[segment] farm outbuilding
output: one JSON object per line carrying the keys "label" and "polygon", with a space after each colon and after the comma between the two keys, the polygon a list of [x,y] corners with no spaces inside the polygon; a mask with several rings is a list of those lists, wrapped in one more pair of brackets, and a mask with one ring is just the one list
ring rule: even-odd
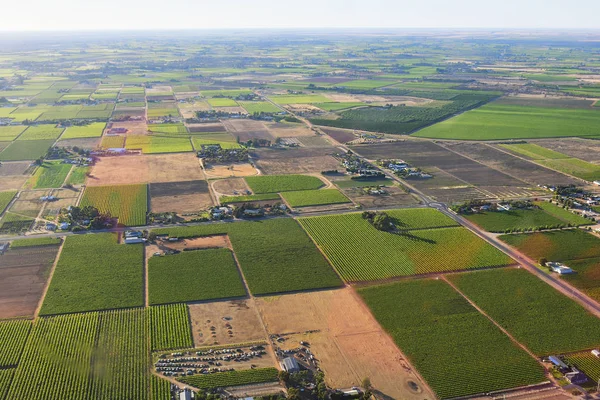
{"label": "farm outbuilding", "polygon": [[299,365],[295,358],[291,357],[288,357],[284,359],[280,363],[283,370],[288,372],[291,373],[298,372],[300,369]]}
{"label": "farm outbuilding", "polygon": [[555,356],[551,356],[547,359],[554,365],[562,369],[568,369],[568,367],[559,357]]}

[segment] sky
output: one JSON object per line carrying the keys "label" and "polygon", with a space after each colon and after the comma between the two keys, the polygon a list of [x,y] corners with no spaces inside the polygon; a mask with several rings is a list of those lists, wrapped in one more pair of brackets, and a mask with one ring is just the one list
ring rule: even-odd
{"label": "sky", "polygon": [[600,1],[594,0],[435,0],[196,0],[28,0],[23,3],[12,0],[2,5],[3,18],[0,24],[0,31],[59,31],[82,30],[149,30],[204,29],[280,28],[543,28],[600,29]]}

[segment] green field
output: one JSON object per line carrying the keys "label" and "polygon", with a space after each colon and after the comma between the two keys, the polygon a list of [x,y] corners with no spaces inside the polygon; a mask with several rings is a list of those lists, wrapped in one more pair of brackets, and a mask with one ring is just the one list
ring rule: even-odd
{"label": "green field", "polygon": [[17,140],[53,140],[58,139],[62,132],[63,132],[64,128],[58,128],[53,125],[35,125],[28,128],[19,136]]}
{"label": "green field", "polygon": [[301,175],[260,175],[262,176],[246,177],[245,179],[251,189],[255,194],[274,193],[290,191],[309,190],[318,189],[324,185],[323,181],[313,176]]}
{"label": "green field", "polygon": [[386,211],[396,222],[399,231],[394,233],[380,231],[376,229],[358,213],[301,218],[300,223],[319,246],[337,270],[346,281],[378,280],[401,276],[507,265],[514,263],[511,259],[464,228],[456,226],[455,222],[437,211],[429,209]]}
{"label": "green field", "polygon": [[198,152],[203,145],[212,145],[216,144],[220,145],[224,149],[235,149],[243,147],[236,142],[234,138],[228,133],[217,133],[215,134],[205,135],[205,134],[194,136],[191,139],[194,147]]}
{"label": "green field", "polygon": [[0,142],[5,141],[11,141],[18,137],[27,127],[25,126],[0,126]]}
{"label": "green field", "polygon": [[16,366],[19,362],[21,354],[29,334],[32,323],[30,320],[26,320],[12,320],[0,321],[0,367],[9,367]]}
{"label": "green field", "polygon": [[189,227],[157,229],[153,232],[168,234],[172,237],[186,238],[222,234],[228,234],[241,269],[246,279],[251,293],[259,295],[314,289],[337,287],[341,285],[341,281],[314,245],[295,220],[286,218],[250,222],[226,223]]}
{"label": "green field", "polygon": [[498,237],[503,241],[521,251],[529,257],[535,260],[542,258],[546,258],[550,261],[561,261],[596,257],[600,257],[600,239],[580,229],[571,229],[569,230],[544,232],[540,232],[528,234],[521,234],[505,235]]}
{"label": "green field", "polygon": [[145,225],[148,208],[148,189],[146,184],[140,184],[136,185],[100,186],[90,187],[86,187],[84,194],[81,201],[81,206],[91,205],[102,212],[107,212],[114,217],[118,217],[120,224],[128,226]]}
{"label": "green field", "polygon": [[238,107],[238,103],[234,100],[229,98],[210,98],[206,100],[208,104],[212,106],[213,107]]}
{"label": "green field", "polygon": [[592,381],[597,383],[600,379],[600,359],[592,354],[590,350],[582,352],[567,355],[565,359],[569,364],[574,366],[585,373]]}
{"label": "green field", "polygon": [[395,182],[388,178],[379,178],[375,179],[352,179],[338,180],[334,181],[335,185],[342,189],[347,188],[364,187],[379,186],[377,185],[384,186],[394,186]]}
{"label": "green field", "polygon": [[592,181],[600,179],[600,165],[591,163],[556,152],[534,144],[516,144],[512,145],[501,145],[507,149],[536,161],[541,164],[548,167],[585,180]]}
{"label": "green field", "polygon": [[279,108],[271,103],[266,101],[241,101],[237,102],[250,114],[257,113],[274,113],[285,112]]}
{"label": "green field", "polygon": [[0,153],[0,161],[12,161],[31,160],[35,160],[46,155],[48,151],[53,144],[55,140],[15,140]]}
{"label": "green field", "polygon": [[181,124],[149,124],[148,127],[148,131],[154,133],[167,134],[184,135],[188,135],[187,129],[186,129],[185,125]]}
{"label": "green field", "polygon": [[28,230],[34,222],[34,218],[28,216],[17,214],[10,212],[6,212],[0,221],[0,233],[7,234],[20,234]]}
{"label": "green field", "polygon": [[535,202],[535,204],[541,208],[547,213],[553,216],[562,220],[568,224],[570,224],[574,226],[589,225],[593,224],[593,222],[581,216],[554,204],[549,202],[542,201],[540,202]]}
{"label": "green field", "polygon": [[78,166],[74,166],[68,178],[66,183],[68,184],[75,185],[81,185],[85,183],[87,176],[87,175],[90,171],[91,167]]}
{"label": "green field", "polygon": [[487,392],[538,383],[545,381],[544,371],[536,361],[519,348],[490,321],[473,307],[446,283],[438,280],[418,280],[358,289],[359,293],[383,328],[387,331],[439,397],[443,399]]}
{"label": "green field", "polygon": [[336,189],[322,189],[320,190],[310,190],[285,192],[281,195],[291,207],[299,207],[323,205],[346,203],[351,202],[346,196]]}
{"label": "green field", "polygon": [[557,353],[571,352],[591,348],[600,344],[600,320],[588,312],[579,304],[565,296],[524,269],[499,269],[447,276],[464,294],[519,341],[536,354],[541,356]]}
{"label": "green field", "polygon": [[73,165],[60,162],[45,162],[40,166],[38,167],[33,175],[28,182],[28,186],[34,189],[51,188],[60,188],[63,184]]}
{"label": "green field", "polygon": [[0,215],[4,212],[10,203],[17,193],[17,191],[6,191],[4,192],[0,192]]}
{"label": "green field", "polygon": [[150,353],[148,333],[148,318],[145,308],[127,310],[66,315],[40,318],[35,323],[19,364],[15,371],[13,380],[7,398],[42,400],[50,399],[73,400],[85,398],[145,400],[149,398],[150,384]]}
{"label": "green field", "polygon": [[1,399],[5,399],[14,375],[14,369],[0,369],[0,397]]}
{"label": "green field", "polygon": [[154,306],[147,308],[150,316],[151,336],[152,341],[151,346],[152,351],[161,350],[169,350],[173,349],[190,348],[194,347],[192,336],[190,319],[187,306],[184,304],[171,304],[169,305]]}
{"label": "green field", "polygon": [[78,126],[74,126],[68,127],[64,133],[61,137],[61,140],[67,139],[82,138],[91,138],[98,137],[102,136],[106,124],[102,122],[96,122],[88,125]]}
{"label": "green field", "polygon": [[143,248],[141,244],[129,245],[117,244],[117,234],[104,233],[100,234],[67,237],[41,310],[40,314],[44,315],[91,311],[141,306],[144,304],[143,291]]}
{"label": "green field", "polygon": [[600,258],[589,258],[591,259],[573,260],[566,260],[564,263],[569,267],[573,269],[576,273],[567,275],[561,275],[561,279],[563,279],[593,299],[600,302]]}
{"label": "green field", "polygon": [[597,127],[600,122],[600,113],[596,110],[553,108],[513,105],[505,105],[492,103],[477,109],[472,110],[417,132],[415,136],[430,138],[464,140],[495,140],[564,137],[577,136],[581,137],[598,135]]}
{"label": "green field", "polygon": [[555,228],[568,226],[566,222],[551,215],[540,209],[515,209],[508,211],[489,211],[465,215],[465,218],[489,232],[493,232],[500,233],[515,230],[520,230],[533,231],[539,228]]}
{"label": "green field", "polygon": [[265,201],[269,200],[282,201],[279,195],[275,193],[267,193],[265,194],[252,195],[236,196],[222,196],[220,199],[220,203],[224,205],[224,204],[237,203],[250,202]]}
{"label": "green field", "polygon": [[34,247],[41,246],[58,245],[61,243],[61,239],[58,237],[36,237],[38,238],[17,239],[12,241],[10,247],[14,249],[15,248]]}
{"label": "green field", "polygon": [[141,149],[144,154],[168,153],[187,152],[193,151],[192,145],[190,141],[189,137],[161,136],[155,135],[151,136],[139,135],[127,137],[125,147],[128,149],[137,150]]}
{"label": "green field", "polygon": [[186,251],[175,255],[153,256],[148,261],[149,298],[150,304],[161,304],[240,297],[245,296],[246,291],[231,251],[227,249],[207,249],[205,250]]}
{"label": "green field", "polygon": [[318,103],[312,104],[315,106],[323,110],[328,111],[338,111],[356,107],[363,107],[368,105],[366,103],[358,102],[346,102],[336,103],[331,102],[329,103]]}
{"label": "green field", "polygon": [[[220,90],[202,90],[201,93],[203,97],[211,98],[217,96],[223,96],[227,98],[233,98],[250,94],[253,92],[251,90],[243,89],[222,89]],[[222,71],[224,69],[218,68]]]}
{"label": "green field", "polygon": [[344,82],[335,85],[341,87],[356,89],[372,89],[391,85],[397,82],[396,81],[370,80],[365,79],[361,80],[356,80]]}
{"label": "green field", "polygon": [[255,383],[274,382],[278,381],[278,370],[274,368],[256,368],[258,369],[239,370],[207,375],[198,375],[180,378],[177,379],[179,381],[200,389],[206,389],[222,387],[246,385]]}

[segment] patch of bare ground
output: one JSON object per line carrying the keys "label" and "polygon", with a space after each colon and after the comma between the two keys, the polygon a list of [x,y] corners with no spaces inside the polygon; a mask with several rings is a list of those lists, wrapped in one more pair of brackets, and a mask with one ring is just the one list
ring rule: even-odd
{"label": "patch of bare ground", "polygon": [[333,147],[298,148],[276,149],[272,148],[266,149],[257,149],[252,152],[252,156],[255,161],[258,168],[265,174],[313,173],[319,173],[323,171],[339,169],[341,165],[331,154],[335,153],[337,149]]}
{"label": "patch of bare ground", "polygon": [[147,183],[150,178],[150,171],[148,161],[148,156],[142,155],[125,155],[119,156],[99,157],[92,168],[87,181],[87,186],[100,186],[109,185],[128,184]]}
{"label": "patch of bare ground", "polygon": [[214,123],[198,123],[186,124],[187,127],[190,133],[204,133],[221,132],[225,132],[226,130],[225,126],[219,122]]}
{"label": "patch of bare ground", "polygon": [[231,196],[244,194],[249,188],[244,179],[240,178],[232,178],[230,179],[223,179],[212,182],[212,186],[214,191],[220,194],[225,195]]}
{"label": "patch of bare ground", "polygon": [[560,139],[535,141],[534,143],[569,156],[577,158],[594,163],[600,163],[600,141],[596,140],[574,138],[572,139]]}
{"label": "patch of bare ground", "polygon": [[315,133],[311,130],[304,124],[292,123],[284,123],[270,122],[265,124],[268,130],[273,137],[292,137],[315,136]]}
{"label": "patch of bare ground", "polygon": [[155,197],[151,198],[151,210],[154,213],[169,212],[174,212],[179,214],[196,212],[205,210],[214,205],[210,194],[192,194]]}
{"label": "patch of bare ground", "polygon": [[44,246],[18,249],[9,249],[4,255],[0,255],[0,318],[28,317],[33,316],[43,293],[50,269],[59,250],[59,246]]}
{"label": "patch of bare ground", "polygon": [[[193,338],[195,347],[243,343],[262,340],[267,340],[256,310],[254,309],[250,300],[241,299],[243,300],[236,300],[206,303],[189,304],[189,308]],[[226,326],[227,322],[231,327],[230,329]]]}
{"label": "patch of bare ground", "polygon": [[267,129],[264,123],[260,121],[256,120],[248,119],[232,119],[228,120],[224,120],[222,124],[226,127],[227,131],[234,133],[238,132],[253,131],[266,131]]}
{"label": "patch of bare ground", "polygon": [[247,163],[233,163],[224,165],[210,164],[206,164],[204,167],[204,172],[208,179],[252,176],[258,174],[257,170],[251,164]]}
{"label": "patch of bare ground", "polygon": [[306,136],[295,138],[294,139],[298,140],[303,146],[308,147],[319,148],[333,146],[326,136],[322,135],[320,136]]}
{"label": "patch of bare ground", "polygon": [[419,201],[413,196],[405,192],[401,188],[394,186],[384,188],[386,194],[372,195],[366,194],[362,188],[345,188],[341,191],[354,202],[360,205],[364,208],[395,206],[407,206],[419,204]]}
{"label": "patch of bare ground", "polygon": [[127,135],[132,135],[147,134],[147,122],[143,121],[118,121],[112,122],[110,128],[124,128],[128,130]]}
{"label": "patch of bare ground", "polygon": [[49,195],[51,191],[49,190],[34,190],[30,191],[22,191],[19,195],[17,199],[13,204],[10,209],[11,212],[31,217],[36,218],[43,207],[44,203],[40,201],[40,197]]}
{"label": "patch of bare ground", "polygon": [[328,135],[338,142],[342,144],[355,140],[357,137],[353,132],[353,130],[338,128],[324,127],[319,128]]}
{"label": "patch of bare ground", "polygon": [[148,160],[150,175],[150,182],[168,182],[191,181],[201,180],[205,179],[199,160],[194,153],[178,153],[174,154],[164,154],[148,155]]}
{"label": "patch of bare ground", "polygon": [[246,110],[243,108],[238,106],[234,106],[232,107],[214,107],[215,110],[218,111],[235,114],[237,113],[242,114],[247,114]]}
{"label": "patch of bare ground", "polygon": [[[327,383],[332,387],[343,388],[360,385],[363,378],[369,377],[375,389],[383,397],[412,400],[434,399],[434,397],[418,377],[409,362],[375,320],[365,306],[351,288],[259,298],[256,299],[257,307],[270,334],[283,334],[287,341],[277,345],[285,349],[297,347],[300,340],[309,342],[311,350],[325,373]],[[409,382],[417,383],[416,389],[412,390]]]}
{"label": "patch of bare ground", "polygon": [[327,93],[325,96],[335,102],[357,102],[361,101],[355,96],[350,94]]}
{"label": "patch of bare ground", "polygon": [[77,147],[85,149],[90,149],[90,150],[98,148],[100,144],[101,138],[90,138],[70,139],[60,140],[57,144],[57,146],[62,147]]}
{"label": "patch of bare ground", "polygon": [[19,161],[17,162],[2,162],[0,166],[0,191],[12,190],[16,190],[20,189],[29,177],[35,168],[31,166],[31,161]]}

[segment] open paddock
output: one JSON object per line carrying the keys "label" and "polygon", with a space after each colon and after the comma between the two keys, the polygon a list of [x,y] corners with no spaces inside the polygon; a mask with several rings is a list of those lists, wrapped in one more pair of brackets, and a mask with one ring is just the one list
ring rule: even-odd
{"label": "open paddock", "polygon": [[206,133],[221,132],[225,132],[226,130],[225,126],[219,122],[217,123],[202,123],[186,124],[187,127],[190,133]]}
{"label": "open paddock", "polygon": [[110,123],[112,124],[111,128],[122,128],[127,129],[127,135],[144,135],[148,133],[147,124],[145,121],[117,121]]}
{"label": "open paddock", "polygon": [[21,188],[30,176],[34,169],[29,161],[16,161],[14,162],[2,162],[0,166],[0,191],[17,190]]}
{"label": "open paddock", "polygon": [[353,132],[353,130],[339,128],[329,127],[321,127],[320,129],[328,135],[338,142],[343,144],[357,139],[357,136]]}
{"label": "open paddock", "polygon": [[253,176],[258,174],[258,173],[255,167],[248,163],[231,163],[226,165],[208,164],[204,164],[204,172],[208,180],[209,179],[214,179],[236,177],[240,177]]}
{"label": "open paddock", "polygon": [[24,215],[29,217],[36,218],[44,206],[44,203],[39,200],[40,197],[50,195],[50,190],[33,190],[31,191],[22,191],[10,209],[11,212],[17,214]]}
{"label": "open paddock", "polygon": [[43,213],[44,218],[52,217],[56,218],[62,208],[67,208],[70,206],[76,206],[80,195],[80,191],[76,189],[56,189],[52,191],[52,195],[57,197],[59,199],[57,201],[46,203]]}
{"label": "open paddock", "polygon": [[[266,336],[254,304],[251,300],[242,299],[237,300],[190,304],[189,309],[194,346],[198,347],[216,345],[223,345],[267,340]],[[227,322],[231,325],[232,334],[228,334]],[[211,330],[212,326],[216,329]]]}
{"label": "open paddock", "polygon": [[592,163],[600,164],[600,141],[594,140],[573,138],[571,139],[545,140],[535,141],[534,143],[557,152]]}
{"label": "open paddock", "polygon": [[152,212],[171,212],[184,213],[204,210],[213,205],[207,182],[203,180],[195,181],[170,182],[158,183],[150,183],[151,209]]}
{"label": "open paddock", "polygon": [[229,179],[223,179],[212,182],[212,187],[215,192],[225,195],[232,196],[236,196],[249,190],[249,188],[244,179],[240,178],[233,178]]}
{"label": "open paddock", "polygon": [[22,248],[16,249],[9,249],[4,255],[0,255],[0,319],[33,316],[43,293],[50,269],[58,253],[59,246],[54,245],[50,246]]}
{"label": "open paddock", "polygon": [[99,138],[79,138],[75,139],[69,139],[59,140],[56,144],[56,146],[61,147],[77,147],[89,150],[95,149],[99,147],[101,139]]}
{"label": "open paddock", "polygon": [[403,191],[400,187],[394,186],[384,187],[386,194],[378,195],[373,195],[365,194],[361,188],[344,188],[340,190],[355,203],[360,205],[364,208],[399,206],[407,206],[419,204],[419,201],[411,195]]}
{"label": "open paddock", "polygon": [[[386,398],[413,400],[433,397],[416,375],[413,368],[350,288],[295,294],[256,299],[257,306],[269,334],[283,335],[288,340],[276,344],[284,349],[297,347],[300,340],[309,341],[311,351],[319,361],[319,366],[323,369],[327,383],[332,387],[342,388],[360,385],[363,378],[369,377],[376,392]],[[408,380],[417,383],[416,390],[409,389]]]}
{"label": "open paddock", "polygon": [[275,174],[288,174],[292,173],[296,174],[317,173],[328,170],[342,169],[340,162],[330,155],[336,151],[333,147],[326,147],[324,148],[300,148],[278,149],[255,149],[252,154],[257,166],[263,173],[268,175]]}
{"label": "open paddock", "polygon": [[282,137],[296,137],[315,136],[315,133],[303,124],[295,123],[286,123],[268,122],[270,123],[265,123],[265,125],[272,136],[277,138]]}

